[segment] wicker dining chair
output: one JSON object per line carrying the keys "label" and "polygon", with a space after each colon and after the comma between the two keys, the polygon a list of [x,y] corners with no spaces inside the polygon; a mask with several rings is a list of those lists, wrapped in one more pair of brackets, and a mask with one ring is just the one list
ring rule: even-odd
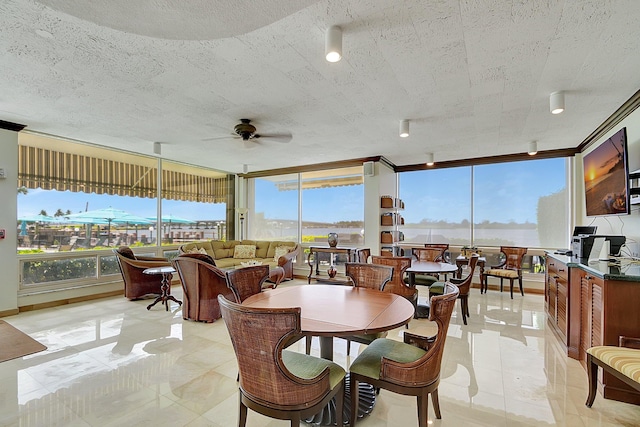
{"label": "wicker dining chair", "polygon": [[251,308],[237,304],[220,296],[219,303],[224,321],[227,327],[236,356],[239,370],[239,392],[240,398],[238,427],[246,426],[248,408],[272,418],[290,420],[290,426],[299,427],[301,420],[317,413],[335,397],[337,425],[342,426],[344,396],[345,372],[343,368],[331,361],[295,352],[284,350],[285,343],[301,335],[300,318],[300,307],[279,309]]}
{"label": "wicker dining chair", "polygon": [[500,250],[504,256],[500,264],[491,266],[488,270],[485,270],[481,278],[481,293],[486,293],[488,286],[488,275],[500,278],[500,291],[503,292],[503,280],[507,278],[510,282],[510,295],[513,300],[513,285],[515,280],[518,280],[521,295],[524,296],[522,277],[522,264],[524,256],[527,252],[527,248],[521,247],[501,246]]}
{"label": "wicker dining chair", "polygon": [[226,271],[226,282],[233,292],[235,296],[236,302],[241,303],[247,298],[261,292],[264,283],[267,279],[269,274],[269,265],[255,265]]}
{"label": "wicker dining chair", "polygon": [[[417,261],[428,262],[445,262],[445,252],[449,246],[448,244],[428,244],[432,246],[421,248],[412,248],[412,255]],[[434,273],[432,274],[421,274],[416,276],[414,281],[415,285],[430,286],[439,279],[439,273]],[[408,283],[408,278],[405,278],[405,282]],[[447,278],[445,274],[445,281]]]}
{"label": "wicker dining chair", "polygon": [[[361,287],[383,291],[388,282],[392,279],[394,268],[385,265],[381,265],[364,263],[345,263],[346,275],[351,281],[355,287]],[[347,340],[347,355],[350,355],[350,345],[352,341],[364,344],[369,344],[376,339],[387,335],[387,331],[377,333],[342,337]]]}
{"label": "wicker dining chair", "polygon": [[356,250],[356,261],[354,262],[363,263],[367,263],[371,254],[371,249],[369,248],[362,248]]}
{"label": "wicker dining chair", "polygon": [[[373,341],[353,362],[350,367],[350,390],[351,402],[358,402],[359,382],[366,382],[377,388],[383,388],[402,395],[417,396],[418,427],[427,427],[428,397],[430,393],[436,418],[441,419],[438,394],[442,356],[444,349],[448,326],[458,293],[456,285],[446,283],[444,295],[432,297],[431,302],[430,320],[437,324],[437,334],[431,337],[426,337],[407,332],[404,333],[404,342],[383,338]],[[355,427],[358,410],[351,409],[350,426]]]}
{"label": "wicker dining chair", "polygon": [[[467,319],[470,315],[468,301],[469,296],[474,273],[479,258],[479,254],[473,254],[469,260],[468,271],[468,275],[462,279],[453,278],[448,281],[454,284],[458,287],[459,291],[458,299],[460,300],[460,310],[464,325],[467,325]],[[445,282],[436,282],[429,287],[429,297],[436,295],[442,295],[444,291]]]}
{"label": "wicker dining chair", "polygon": [[[347,262],[345,265],[345,273],[355,287],[361,287],[383,291],[387,283],[391,280],[393,273],[393,267],[366,263],[353,263]],[[352,340],[364,344],[368,344],[379,337],[386,336],[387,332],[379,332],[381,333],[349,336],[341,337],[347,340],[347,355],[350,354],[350,345]],[[306,354],[310,354],[312,340],[312,336],[306,336],[305,346]]]}

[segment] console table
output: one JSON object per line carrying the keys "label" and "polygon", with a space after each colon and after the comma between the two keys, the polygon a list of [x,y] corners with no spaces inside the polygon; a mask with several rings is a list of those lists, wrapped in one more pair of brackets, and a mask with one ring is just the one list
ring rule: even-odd
{"label": "console table", "polygon": [[[640,311],[637,306],[640,299],[640,264],[624,261],[617,265],[604,261],[592,263],[582,263],[566,256],[546,252],[545,308],[551,329],[566,347],[568,356],[577,360],[586,368],[586,351],[589,347],[603,345],[618,345],[619,336],[638,337],[640,321]],[[616,378],[605,372],[600,378],[599,387],[604,397],[629,403],[640,404],[640,394]]]}
{"label": "console table", "polygon": [[[340,283],[344,283],[348,280],[332,278],[328,276],[321,275],[319,268],[319,258],[316,254],[323,253],[328,253],[330,257],[330,266],[334,266],[334,254],[346,254],[347,262],[357,262],[356,256],[357,248],[341,247],[321,247],[311,246],[309,249],[309,253],[307,257],[307,264],[309,265],[310,271],[308,278],[308,283],[311,283],[311,279],[313,278],[318,281],[318,280],[327,282]],[[315,268],[315,276],[314,273],[314,266]]]}

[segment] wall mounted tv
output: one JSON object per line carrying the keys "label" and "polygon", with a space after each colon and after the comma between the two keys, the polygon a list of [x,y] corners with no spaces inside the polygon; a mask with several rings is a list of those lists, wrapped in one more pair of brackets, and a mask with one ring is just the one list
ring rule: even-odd
{"label": "wall mounted tv", "polygon": [[626,128],[622,128],[592,151],[583,156],[584,183],[585,189],[586,211],[587,216],[630,214],[630,210],[627,149]]}

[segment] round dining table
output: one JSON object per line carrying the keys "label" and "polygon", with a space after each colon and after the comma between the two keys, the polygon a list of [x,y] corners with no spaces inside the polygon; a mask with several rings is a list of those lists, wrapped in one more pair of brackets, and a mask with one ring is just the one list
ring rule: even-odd
{"label": "round dining table", "polygon": [[[371,289],[355,287],[350,285],[328,285],[315,284],[309,285],[283,287],[265,290],[244,300],[241,305],[259,308],[278,308],[301,307],[301,330],[303,334],[320,338],[320,357],[333,360],[333,337],[347,336],[376,333],[393,329],[405,325],[413,318],[414,308],[410,301],[399,295]],[[373,410],[376,398],[375,389],[369,384],[359,382],[358,418],[368,414]],[[335,411],[335,403],[330,403],[320,413],[304,421],[314,425],[334,425],[336,420]],[[349,389],[349,377],[347,373],[345,392],[343,419],[349,419],[351,409]]]}
{"label": "round dining table", "polygon": [[284,287],[266,290],[244,300],[242,304],[249,307],[272,308],[301,307],[301,330],[304,335],[320,336],[320,357],[333,360],[333,337],[371,334],[390,330],[407,324],[413,317],[414,307],[407,299],[395,294],[347,285],[328,285],[315,284],[309,285]]}
{"label": "round dining table", "polygon": [[[458,266],[444,262],[439,262],[421,261],[413,260],[411,266],[406,271],[409,276],[409,284],[411,287],[415,287],[415,274],[444,274],[456,272],[458,271]],[[423,305],[419,301],[416,303],[415,318],[425,318],[429,316],[430,306],[428,299]]]}

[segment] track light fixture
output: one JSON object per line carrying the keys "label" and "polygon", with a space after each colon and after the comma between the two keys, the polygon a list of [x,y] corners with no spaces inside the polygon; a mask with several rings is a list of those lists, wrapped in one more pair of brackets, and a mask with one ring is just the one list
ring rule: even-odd
{"label": "track light fixture", "polygon": [[326,36],[325,53],[327,62],[338,62],[342,57],[342,29],[338,26],[333,26],[327,29]]}
{"label": "track light fixture", "polygon": [[409,120],[400,120],[399,129],[399,136],[403,138],[409,137]]}
{"label": "track light fixture", "polygon": [[532,156],[536,154],[537,154],[537,141],[531,141],[529,144],[528,154]]}
{"label": "track light fixture", "polygon": [[550,112],[553,114],[559,114],[563,112],[565,108],[565,101],[564,92],[560,91],[557,91],[550,94]]}
{"label": "track light fixture", "polygon": [[429,166],[433,166],[434,164],[434,154],[431,152],[427,153],[426,154],[426,165]]}

